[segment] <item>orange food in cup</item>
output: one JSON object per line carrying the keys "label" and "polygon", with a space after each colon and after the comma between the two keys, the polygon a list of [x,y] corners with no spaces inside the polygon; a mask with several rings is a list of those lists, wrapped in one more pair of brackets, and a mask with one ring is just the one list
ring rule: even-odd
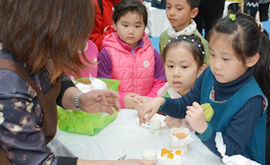
{"label": "orange food in cup", "polygon": [[183,139],[187,137],[188,135],[186,133],[182,132],[173,132],[173,134],[172,135],[177,137],[179,139]]}

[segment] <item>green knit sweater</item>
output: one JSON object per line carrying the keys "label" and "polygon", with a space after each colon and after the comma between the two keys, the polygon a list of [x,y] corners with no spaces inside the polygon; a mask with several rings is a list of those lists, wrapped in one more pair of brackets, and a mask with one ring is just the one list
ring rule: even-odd
{"label": "green knit sweater", "polygon": [[[197,35],[201,40],[202,44],[203,44],[205,53],[204,62],[207,65],[209,65],[209,58],[210,54],[209,45],[208,41],[203,37],[197,29],[196,30],[193,34]],[[167,30],[163,32],[160,36],[160,54],[162,57],[162,53],[165,46],[166,45],[168,44],[169,40],[173,39],[169,37],[167,33]]]}

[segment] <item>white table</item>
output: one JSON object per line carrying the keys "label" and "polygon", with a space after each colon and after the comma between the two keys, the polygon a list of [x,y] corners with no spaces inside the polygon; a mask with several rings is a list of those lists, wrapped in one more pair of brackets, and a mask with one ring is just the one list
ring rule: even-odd
{"label": "white table", "polygon": [[[151,135],[150,130],[137,124],[137,111],[132,109],[121,109],[116,119],[111,123],[94,136],[83,135],[77,134],[68,133],[57,129],[57,133],[54,139],[48,145],[57,156],[69,156],[78,157],[82,159],[93,160],[116,160],[122,156],[126,154],[126,159],[141,159],[141,151],[148,149],[155,149],[159,151],[163,148],[170,149],[169,140],[169,130],[166,126],[161,129],[161,135],[157,136]],[[191,135],[196,139],[189,146],[189,151],[187,155],[185,160],[184,165],[215,165],[224,164],[221,162],[221,158],[215,155],[204,145],[201,142],[194,134]]]}
{"label": "white table", "polygon": [[167,18],[165,9],[160,9],[153,7],[149,7],[147,8],[148,18],[148,28],[145,29],[148,29],[149,27],[149,35],[152,37],[159,37],[163,31],[167,30],[170,24]]}

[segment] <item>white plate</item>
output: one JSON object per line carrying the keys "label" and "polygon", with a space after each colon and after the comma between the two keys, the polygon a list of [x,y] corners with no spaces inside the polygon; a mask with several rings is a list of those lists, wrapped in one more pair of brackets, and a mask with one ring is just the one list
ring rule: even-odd
{"label": "white plate", "polygon": [[[166,126],[166,122],[165,124],[164,120],[166,117],[167,116],[161,115],[156,113],[151,119],[150,121],[153,120],[159,120],[163,123],[161,123],[161,127],[165,127]],[[141,126],[148,128],[149,128],[149,124],[147,123],[143,124],[145,123],[142,123]],[[140,126],[139,122],[139,119],[137,116],[137,122]],[[145,116],[145,119],[148,115],[147,113]]]}

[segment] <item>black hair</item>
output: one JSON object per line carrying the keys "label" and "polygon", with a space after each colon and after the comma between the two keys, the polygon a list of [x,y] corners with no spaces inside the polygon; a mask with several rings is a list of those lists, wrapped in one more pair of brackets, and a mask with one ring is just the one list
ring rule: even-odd
{"label": "black hair", "polygon": [[190,6],[192,10],[193,9],[197,7],[198,8],[199,8],[200,0],[187,0],[187,2]]}
{"label": "black hair", "polygon": [[[256,22],[254,18],[244,13],[238,12],[234,16],[234,14],[219,20],[209,33],[210,41],[215,37],[221,34],[226,35],[232,40],[232,47],[235,53],[241,61],[246,62],[246,58],[251,57],[259,53],[260,57],[257,63],[254,67],[254,76],[256,80],[264,94],[269,101],[270,95],[270,88],[269,67],[270,49],[270,45],[268,35],[266,31],[262,31]],[[268,105],[268,113],[270,111]],[[268,115],[268,122],[270,116]]]}
{"label": "black hair", "polygon": [[147,26],[147,21],[148,15],[145,7],[140,1],[136,0],[121,0],[115,7],[114,12],[112,18],[113,18],[113,22],[115,23],[123,16],[130,12],[134,12],[142,16],[145,26]]}
{"label": "black hair", "polygon": [[183,35],[174,39],[173,39],[168,43],[164,49],[162,55],[164,63],[166,59],[166,55],[168,51],[172,48],[174,48],[180,46],[180,45],[183,46],[192,53],[195,60],[199,68],[203,65],[204,61],[204,47],[202,43],[200,38],[197,35],[193,34],[189,36],[185,35]]}
{"label": "black hair", "polygon": [[201,0],[186,0],[189,5],[190,5],[190,9],[199,8],[199,5]]}

